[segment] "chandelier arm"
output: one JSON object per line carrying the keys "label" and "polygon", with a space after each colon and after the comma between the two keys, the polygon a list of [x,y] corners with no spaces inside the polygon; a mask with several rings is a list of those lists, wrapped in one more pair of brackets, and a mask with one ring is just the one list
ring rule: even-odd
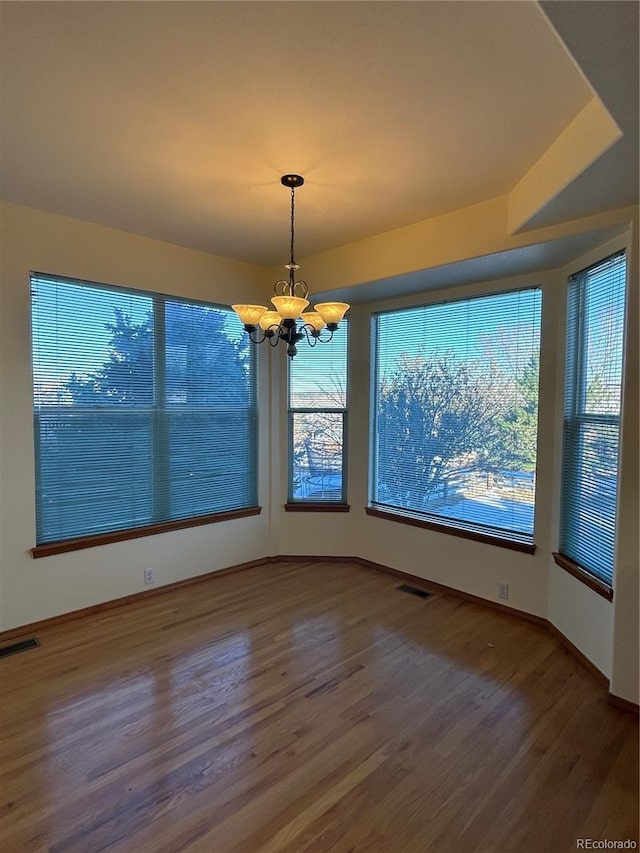
{"label": "chandelier arm", "polygon": [[307,342],[310,347],[315,347],[319,341],[319,335],[311,325],[305,323],[300,326],[300,331],[304,332]]}
{"label": "chandelier arm", "polygon": [[[312,325],[308,324],[303,324],[299,329],[305,333],[308,342],[311,347],[315,346],[319,343],[328,343],[333,339],[334,331],[325,327],[325,328],[320,331],[316,331]],[[324,332],[328,332],[328,337],[323,337]]]}
{"label": "chandelier arm", "polygon": [[[329,329],[325,327],[318,335],[318,339],[320,343],[329,343],[333,338],[335,330]],[[320,337],[324,331],[328,332],[328,337]]]}
{"label": "chandelier arm", "polygon": [[264,331],[261,337],[258,337],[261,331],[258,326],[253,328],[245,326],[248,336],[252,343],[257,344],[263,343],[268,336]]}

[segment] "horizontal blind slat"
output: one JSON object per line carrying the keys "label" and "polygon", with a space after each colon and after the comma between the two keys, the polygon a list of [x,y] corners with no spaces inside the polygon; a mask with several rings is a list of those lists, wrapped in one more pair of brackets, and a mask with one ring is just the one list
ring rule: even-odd
{"label": "horizontal blind slat", "polygon": [[288,361],[289,452],[290,457],[288,494],[289,500],[315,502],[346,502],[345,451],[345,440],[347,396],[347,355],[349,322],[345,317],[329,342],[311,347],[301,344],[294,359]]}
{"label": "horizontal blind slat", "polygon": [[624,254],[617,254],[571,277],[569,284],[567,318],[566,369],[563,446],[560,548],[562,552],[607,584],[613,583],[617,505],[618,464],[625,307],[626,261]]}
{"label": "horizontal blind slat", "polygon": [[38,544],[251,506],[257,504],[257,428],[255,350],[249,348],[234,313],[227,308],[39,274],[32,276],[32,314],[34,386],[34,429],[36,440],[36,507]]}
{"label": "horizontal blind slat", "polygon": [[375,314],[374,419],[371,496],[372,502],[488,531],[497,529],[533,539],[541,294],[539,288],[517,291]]}

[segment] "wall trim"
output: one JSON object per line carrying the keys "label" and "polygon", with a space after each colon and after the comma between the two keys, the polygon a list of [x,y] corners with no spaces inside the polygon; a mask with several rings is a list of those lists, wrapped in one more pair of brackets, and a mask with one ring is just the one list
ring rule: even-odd
{"label": "wall trim", "polygon": [[206,581],[216,577],[224,576],[260,566],[272,562],[273,558],[266,557],[198,575],[148,590],[144,590],[121,597],[20,626],[0,632],[0,642],[16,638],[92,615],[149,599],[170,592]]}
{"label": "wall trim", "polygon": [[455,596],[463,599],[507,614],[514,615],[531,623],[547,627],[548,621],[543,617],[487,599],[421,577],[413,574],[361,558],[344,558],[349,559],[364,567],[370,568],[383,573],[395,576],[401,579],[410,581],[414,584],[420,584],[434,591]]}
{"label": "wall trim", "polygon": [[638,704],[610,693],[608,677],[551,622],[546,618],[459,590],[386,565],[355,556],[317,555],[278,555],[267,556],[170,583],[154,589],[142,591],[0,632],[0,643],[99,613],[142,601],[180,589],[239,572],[278,562],[327,563],[351,563],[425,587],[431,591],[449,595],[525,620],[548,630],[565,648],[608,692],[609,705],[638,716],[639,712]]}
{"label": "wall trim", "polygon": [[[453,596],[530,622],[546,629],[583,665],[600,684],[608,690],[610,681],[607,676],[547,618],[480,597],[421,577],[410,573],[359,557],[329,557],[281,555],[280,557],[271,559],[313,562],[350,562],[424,587],[432,591]],[[609,701],[618,707],[637,713],[637,707],[634,703],[609,693]]]}
{"label": "wall trim", "polygon": [[609,695],[609,704],[621,710],[640,716],[640,707],[638,704],[615,695],[610,692]]}
{"label": "wall trim", "polygon": [[571,654],[608,690],[610,682],[608,678],[602,671],[549,620],[546,620],[548,629]]}
{"label": "wall trim", "polygon": [[547,629],[608,692],[608,702],[617,708],[639,715],[639,706],[635,703],[613,694],[609,691],[610,681],[606,675],[548,619],[495,602],[445,585],[439,584],[412,574],[360,558],[344,558],[366,567],[407,580],[415,584],[420,584],[430,589],[464,599],[480,605],[524,619]]}
{"label": "wall trim", "polygon": [[269,562],[296,562],[319,563],[327,562],[332,563],[352,562],[357,564],[361,563],[360,558],[354,556],[316,555],[279,555],[268,558]]}

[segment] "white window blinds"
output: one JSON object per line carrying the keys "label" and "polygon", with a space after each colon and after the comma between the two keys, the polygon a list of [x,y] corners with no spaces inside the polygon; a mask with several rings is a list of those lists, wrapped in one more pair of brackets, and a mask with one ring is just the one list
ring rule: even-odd
{"label": "white window blinds", "polygon": [[533,535],[537,426],[541,290],[529,289],[376,314],[374,318],[375,354],[373,381],[373,411],[371,505],[403,511],[455,527],[465,528],[531,544]]}
{"label": "white window blinds", "polygon": [[619,253],[577,274],[570,279],[568,295],[566,369],[564,420],[560,549],[563,554],[610,586],[613,575],[617,497],[619,437],[623,357],[626,266],[624,253]]}
{"label": "white window blinds", "polygon": [[255,506],[257,502],[257,429],[254,350],[248,348],[235,314],[230,309],[158,295],[36,274],[32,275],[33,374],[36,468],[36,508],[37,544],[41,544]]}
{"label": "white window blinds", "polygon": [[346,502],[345,441],[347,422],[347,361],[348,319],[341,322],[330,342],[312,347],[301,345],[295,358],[289,360],[289,500],[297,502]]}

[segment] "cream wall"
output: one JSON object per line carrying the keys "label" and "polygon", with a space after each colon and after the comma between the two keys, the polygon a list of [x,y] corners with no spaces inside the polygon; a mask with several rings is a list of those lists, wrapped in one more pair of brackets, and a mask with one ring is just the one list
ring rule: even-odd
{"label": "cream wall", "polygon": [[[142,568],[154,566],[159,585],[273,554],[360,556],[496,601],[498,581],[509,583],[511,606],[550,619],[610,678],[614,693],[637,703],[638,573],[638,258],[630,234],[561,269],[376,304],[354,306],[351,311],[348,499],[351,513],[286,513],[286,361],[281,350],[260,349],[260,516],[188,529],[36,560],[29,553],[35,542],[29,310],[29,269],[221,302],[232,292],[233,299],[264,302],[271,286],[270,275],[262,269],[44,212],[1,203],[3,260],[0,270],[0,387],[3,402],[0,414],[0,630],[143,590]],[[543,335],[535,556],[367,516],[370,320],[373,310],[520,287],[539,284],[543,289]],[[616,571],[616,597],[612,605],[558,568],[548,556],[557,548],[557,513],[561,432],[564,293],[567,274],[624,244],[630,245],[630,290],[621,493],[622,520]],[[494,241],[475,233],[473,251],[487,254]],[[359,248],[346,275],[354,276],[367,256]],[[562,225],[554,236],[575,232],[577,226]],[[395,249],[382,266],[393,271]],[[611,221],[620,222],[626,212],[612,212]]]}
{"label": "cream wall", "polygon": [[[611,680],[612,693],[638,703],[638,300],[637,247],[633,242],[634,224],[626,234],[559,269],[372,304],[353,306],[350,312],[348,482],[348,498],[351,508],[349,514],[285,513],[282,507],[286,499],[286,472],[284,466],[279,477],[279,496],[275,499],[274,518],[278,521],[279,553],[293,554],[354,555],[417,575],[496,602],[498,581],[510,584],[510,606],[548,619]],[[376,311],[516,288],[541,285],[543,293],[543,333],[541,350],[539,428],[535,530],[536,554],[530,555],[366,515],[368,463],[370,340],[371,314]],[[550,553],[558,549],[558,524],[562,446],[566,285],[568,275],[626,246],[629,257],[629,294],[626,350],[625,403],[620,492],[620,517],[613,604],[555,565]],[[279,452],[286,455],[286,418],[282,415]],[[287,411],[284,390],[285,369],[281,364],[281,413]]]}
{"label": "cream wall", "polygon": [[[547,556],[549,549],[549,519],[543,508],[548,506],[552,485],[552,462],[551,449],[555,385],[555,359],[546,341],[541,363],[540,440],[536,513],[536,554],[532,555],[365,515],[368,497],[369,395],[371,314],[376,311],[422,304],[460,297],[539,285],[543,286],[543,327],[545,331],[555,326],[555,280],[548,274],[537,274],[468,286],[406,298],[353,307],[350,312],[349,430],[348,451],[349,466],[348,495],[351,511],[347,514],[324,514],[280,513],[281,540],[288,544],[295,542],[298,531],[305,530],[300,540],[306,550],[289,549],[284,553],[354,555],[423,577],[490,600],[497,600],[498,581],[509,583],[509,605],[540,616],[546,616],[547,588]],[[286,495],[286,482],[282,481],[282,495]]]}
{"label": "cream wall", "polygon": [[[224,303],[231,291],[234,299],[250,301],[262,298],[262,271],[258,268],[76,220],[2,202],[1,211],[2,262],[0,269],[0,388],[2,392],[0,418],[0,629],[6,629],[140,591],[144,567],[154,567],[159,585],[262,557],[268,552],[269,513],[266,505],[261,515],[137,539],[34,560],[29,551],[35,544],[33,431],[32,426],[29,275],[32,270]],[[268,421],[260,417],[260,502],[268,505],[267,437]],[[262,359],[260,411],[265,411],[268,394],[267,363]]]}

